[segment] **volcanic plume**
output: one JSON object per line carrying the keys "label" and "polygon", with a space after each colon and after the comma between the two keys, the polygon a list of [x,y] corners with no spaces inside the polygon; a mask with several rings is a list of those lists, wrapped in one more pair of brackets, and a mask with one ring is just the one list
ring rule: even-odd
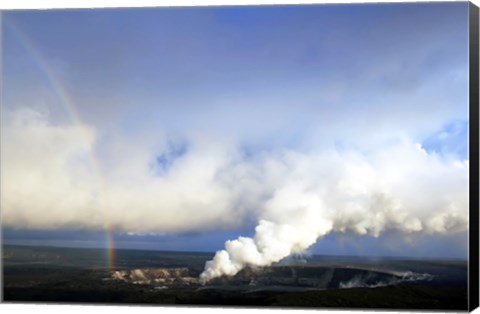
{"label": "volcanic plume", "polygon": [[247,266],[267,266],[277,262],[290,255],[303,252],[330,232],[346,232],[377,237],[386,230],[396,230],[400,234],[423,233],[450,233],[467,230],[468,226],[466,190],[468,163],[458,163],[446,162],[428,154],[418,145],[406,145],[399,151],[404,161],[385,155],[376,156],[373,163],[354,156],[337,156],[333,158],[322,156],[315,158],[298,155],[292,155],[285,159],[289,170],[285,175],[282,185],[278,187],[262,209],[262,216],[257,225],[253,238],[243,237],[233,240],[226,241],[224,249],[217,252],[212,260],[206,263],[204,272],[200,276],[204,283],[216,277],[234,275]]}

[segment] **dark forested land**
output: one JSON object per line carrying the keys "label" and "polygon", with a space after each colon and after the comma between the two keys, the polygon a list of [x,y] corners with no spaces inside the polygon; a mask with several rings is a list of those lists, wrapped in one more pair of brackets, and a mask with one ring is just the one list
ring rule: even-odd
{"label": "dark forested land", "polygon": [[292,261],[261,269],[246,269],[233,278],[219,278],[205,285],[198,283],[198,276],[203,269],[204,263],[212,257],[212,253],[167,252],[151,251],[121,250],[115,251],[115,266],[107,266],[105,250],[15,246],[3,246],[3,301],[25,303],[29,302],[139,304],[229,305],[247,307],[323,307],[346,308],[467,310],[467,265],[465,261],[394,259],[375,259],[352,257],[328,257],[314,256],[300,262]]}

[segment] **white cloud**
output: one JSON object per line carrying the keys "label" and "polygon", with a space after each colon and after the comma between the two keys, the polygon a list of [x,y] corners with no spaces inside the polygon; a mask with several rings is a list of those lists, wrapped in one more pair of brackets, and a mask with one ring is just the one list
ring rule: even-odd
{"label": "white cloud", "polygon": [[2,220],[4,225],[29,228],[52,228],[64,226],[89,227],[98,228],[102,227],[99,209],[95,198],[96,190],[96,184],[88,154],[93,143],[94,134],[91,128],[83,126],[54,126],[48,123],[46,116],[32,110],[24,109],[12,113],[4,111],[5,119],[2,123],[2,130],[1,175],[2,181],[1,190]]}

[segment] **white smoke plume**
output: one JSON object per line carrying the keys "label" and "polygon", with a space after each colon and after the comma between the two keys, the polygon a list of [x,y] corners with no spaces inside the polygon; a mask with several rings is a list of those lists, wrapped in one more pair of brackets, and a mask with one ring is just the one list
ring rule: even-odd
{"label": "white smoke plume", "polygon": [[224,250],[218,251],[212,260],[206,263],[204,272],[200,276],[203,282],[225,275],[230,276],[234,275],[247,266],[268,266],[292,254],[304,251],[328,233],[348,231],[363,235],[367,234],[377,237],[385,230],[394,229],[406,234],[415,233],[436,233],[457,232],[468,228],[467,204],[468,172],[468,163],[446,162],[434,155],[428,155],[419,145],[403,142],[383,153],[378,154],[368,161],[358,154],[304,156],[294,153],[287,154],[283,160],[286,171],[282,180],[284,184],[278,187],[264,206],[263,217],[255,229],[254,238],[240,237],[236,240],[226,241]]}

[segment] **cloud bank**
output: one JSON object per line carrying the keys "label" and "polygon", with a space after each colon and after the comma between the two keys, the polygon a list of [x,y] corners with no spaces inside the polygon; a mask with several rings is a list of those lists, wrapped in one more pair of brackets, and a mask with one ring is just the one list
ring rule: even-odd
{"label": "cloud bank", "polygon": [[[26,108],[6,112],[2,130],[1,199],[3,227],[43,229],[67,228],[99,230],[108,227],[121,232],[191,232],[238,228],[253,220],[258,222],[253,238],[243,237],[226,242],[225,246],[206,267],[202,277],[206,280],[222,275],[233,275],[247,265],[264,266],[303,251],[330,232],[350,232],[378,237],[384,230],[398,230],[406,234],[423,233],[453,233],[468,230],[468,161],[427,152],[418,144],[405,137],[399,137],[367,150],[326,147],[318,150],[266,149],[248,155],[240,142],[219,140],[211,134],[190,136],[183,150],[173,149],[167,135],[157,136],[154,146],[151,141],[134,141],[121,145],[114,140],[99,147],[98,135],[93,127],[84,125],[56,125],[50,122],[48,115]],[[101,149],[111,153],[101,162],[97,155]]]}

